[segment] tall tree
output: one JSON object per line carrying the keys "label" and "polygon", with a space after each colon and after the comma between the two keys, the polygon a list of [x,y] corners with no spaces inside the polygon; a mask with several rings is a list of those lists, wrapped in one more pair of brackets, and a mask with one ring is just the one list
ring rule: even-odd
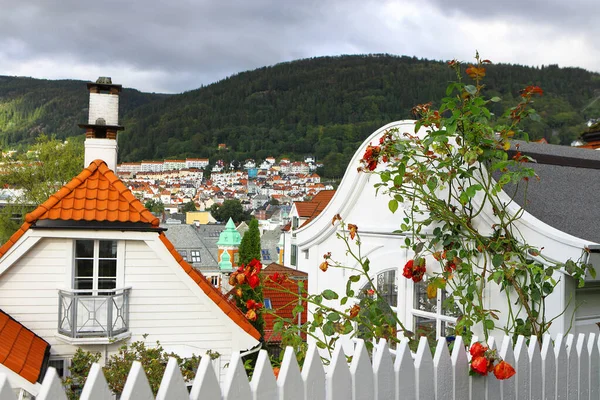
{"label": "tall tree", "polygon": [[9,201],[0,213],[0,241],[5,242],[19,226],[27,213],[46,200],[81,171],[84,163],[84,152],[82,138],[72,138],[64,142],[42,134],[37,139],[36,143],[27,151],[19,152],[3,157],[0,178],[0,187],[5,188]]}
{"label": "tall tree", "polygon": [[256,259],[261,261],[261,249],[260,232],[258,226],[258,222],[256,219],[252,219],[249,224],[249,228],[246,232],[242,238],[239,249],[239,257],[240,263],[245,264],[249,263],[252,259]]}
{"label": "tall tree", "polygon": [[230,200],[225,200],[222,205],[214,204],[209,209],[213,217],[218,221],[223,223],[228,221],[230,217],[236,224],[242,221],[247,221],[250,217],[248,212],[244,210],[244,209],[240,201],[236,199]]}

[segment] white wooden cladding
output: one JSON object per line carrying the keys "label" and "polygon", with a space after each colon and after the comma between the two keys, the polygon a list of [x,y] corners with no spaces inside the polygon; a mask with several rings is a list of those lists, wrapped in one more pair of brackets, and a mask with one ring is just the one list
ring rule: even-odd
{"label": "white wooden cladding", "polygon": [[[260,351],[252,380],[248,381],[239,353],[233,353],[224,384],[220,385],[210,360],[206,357],[202,359],[192,387],[189,393],[175,360],[170,358],[156,399],[165,400],[249,400],[372,400],[474,400],[478,399],[519,400],[600,400],[600,338],[596,334],[558,336],[553,341],[549,335],[545,336],[541,348],[535,339],[528,341],[520,336],[515,344],[507,337],[499,344],[491,337],[487,345],[498,350],[503,359],[512,364],[517,372],[515,376],[505,381],[498,381],[492,374],[488,377],[469,376],[469,357],[461,337],[456,338],[452,354],[448,350],[445,338],[440,339],[432,357],[426,338],[421,338],[416,355],[411,354],[406,342],[399,344],[394,355],[390,352],[386,341],[380,341],[374,349],[372,361],[363,342],[358,340],[350,364],[341,345],[335,349],[330,364],[325,368],[315,346],[310,347],[301,372],[291,347],[286,349],[278,378],[275,378],[266,350]],[[120,400],[154,400],[148,382],[140,363],[134,362]],[[99,365],[95,364],[91,370],[81,395],[80,400],[108,400],[113,398]],[[67,400],[55,369],[49,368],[36,399],[41,400]],[[7,378],[0,373],[0,400],[16,400]]]}

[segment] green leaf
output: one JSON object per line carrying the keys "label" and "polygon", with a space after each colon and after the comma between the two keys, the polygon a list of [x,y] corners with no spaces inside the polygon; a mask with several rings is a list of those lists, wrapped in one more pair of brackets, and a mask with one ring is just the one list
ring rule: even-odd
{"label": "green leaf", "polygon": [[326,289],[320,294],[327,300],[339,299],[337,298],[339,297],[337,293],[329,289]]}
{"label": "green leaf", "polygon": [[399,206],[398,201],[394,199],[393,199],[389,201],[388,206],[389,210],[393,213],[395,213],[397,210]]}
{"label": "green leaf", "polygon": [[589,273],[592,278],[592,279],[596,279],[596,271],[594,267],[590,264],[587,264],[587,268]]}
{"label": "green leaf", "polygon": [[316,344],[317,347],[321,349],[326,349],[327,347],[327,346],[324,342],[320,341],[317,341]]}
{"label": "green leaf", "polygon": [[349,278],[350,281],[356,283],[354,282],[358,282],[360,279],[360,275],[351,275]]}
{"label": "green leaf", "polygon": [[427,186],[432,193],[436,188],[437,186],[437,178],[435,177],[430,177],[428,181],[427,182]]}
{"label": "green leaf", "polygon": [[335,330],[333,322],[329,321],[323,325],[323,332],[326,336],[330,336],[334,334],[335,332]]}
{"label": "green leaf", "polygon": [[341,317],[340,317],[339,313],[335,312],[331,312],[333,313],[328,314],[327,319],[330,321],[335,322],[339,321]]}
{"label": "green leaf", "polygon": [[494,254],[492,261],[493,266],[496,268],[500,267],[504,261],[504,256],[501,254]]}
{"label": "green leaf", "polygon": [[487,320],[484,320],[484,325],[486,329],[490,330],[494,329],[495,325],[494,321],[489,319],[485,319]]}
{"label": "green leaf", "polygon": [[502,99],[500,97],[496,96],[494,97],[493,97],[489,100],[492,102],[500,102]]}
{"label": "green leaf", "polygon": [[475,95],[477,92],[477,90],[475,86],[473,85],[466,85],[464,88],[466,92],[470,94],[471,95]]}

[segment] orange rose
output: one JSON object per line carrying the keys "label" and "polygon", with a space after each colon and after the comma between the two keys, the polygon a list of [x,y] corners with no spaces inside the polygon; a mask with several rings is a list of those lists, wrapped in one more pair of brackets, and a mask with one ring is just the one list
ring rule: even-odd
{"label": "orange rose", "polygon": [[513,367],[508,363],[504,361],[502,361],[496,365],[493,370],[494,375],[497,379],[502,380],[507,379],[511,377],[516,373]]}

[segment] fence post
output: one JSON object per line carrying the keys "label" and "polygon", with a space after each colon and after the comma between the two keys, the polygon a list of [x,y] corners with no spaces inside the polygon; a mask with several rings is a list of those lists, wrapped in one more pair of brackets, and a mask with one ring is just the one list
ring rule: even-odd
{"label": "fence post", "polygon": [[327,400],[348,400],[352,398],[352,380],[343,349],[343,345],[338,341],[334,350],[332,359],[329,366],[326,377],[326,396]]}
{"label": "fence post", "polygon": [[372,365],[367,351],[365,345],[364,340],[358,338],[350,367],[350,373],[352,380],[352,400],[373,400],[375,391],[374,388],[374,377]]}
{"label": "fence post", "polygon": [[302,371],[302,377],[304,388],[304,400],[325,400],[326,396],[326,382],[325,373],[320,356],[317,349],[316,345],[313,343],[309,345]]}
{"label": "fence post", "polygon": [[404,338],[401,341],[396,351],[396,359],[394,365],[395,383],[396,389],[395,398],[405,400],[417,400],[417,389],[415,365],[412,356],[408,343],[408,339]]}
{"label": "fence post", "polygon": [[432,385],[432,377],[434,376],[433,361],[427,337],[422,336],[420,339],[415,360],[415,367],[417,386],[417,400],[432,400],[435,398],[434,389],[434,385]]}
{"label": "fence post", "polygon": [[454,391],[453,394],[453,400],[469,399],[469,377],[468,373],[469,369],[469,364],[462,336],[457,336],[455,339],[451,358],[453,375],[452,375]]}
{"label": "fence post", "polygon": [[208,355],[207,356],[202,357],[192,387],[190,394],[190,400],[200,400],[201,398],[204,400],[221,400],[221,391],[219,381],[213,368],[212,361]]}
{"label": "fence post", "polygon": [[382,338],[377,345],[377,352],[373,359],[373,372],[374,380],[375,400],[393,400],[395,397],[395,382],[394,369],[391,354],[387,345],[387,342]]}
{"label": "fence post", "polygon": [[452,393],[454,393],[452,363],[448,349],[448,344],[445,337],[438,338],[438,341],[433,360],[434,370],[435,400],[452,400]]}
{"label": "fence post", "polygon": [[126,381],[121,395],[120,400],[130,400],[153,399],[153,394],[146,375],[143,369],[142,364],[138,361],[134,361]]}
{"label": "fence post", "polygon": [[[529,374],[530,392],[529,396],[531,400],[543,400],[543,375],[542,360],[539,343],[536,337],[531,337],[528,349]],[[555,373],[553,372],[553,377]]]}

